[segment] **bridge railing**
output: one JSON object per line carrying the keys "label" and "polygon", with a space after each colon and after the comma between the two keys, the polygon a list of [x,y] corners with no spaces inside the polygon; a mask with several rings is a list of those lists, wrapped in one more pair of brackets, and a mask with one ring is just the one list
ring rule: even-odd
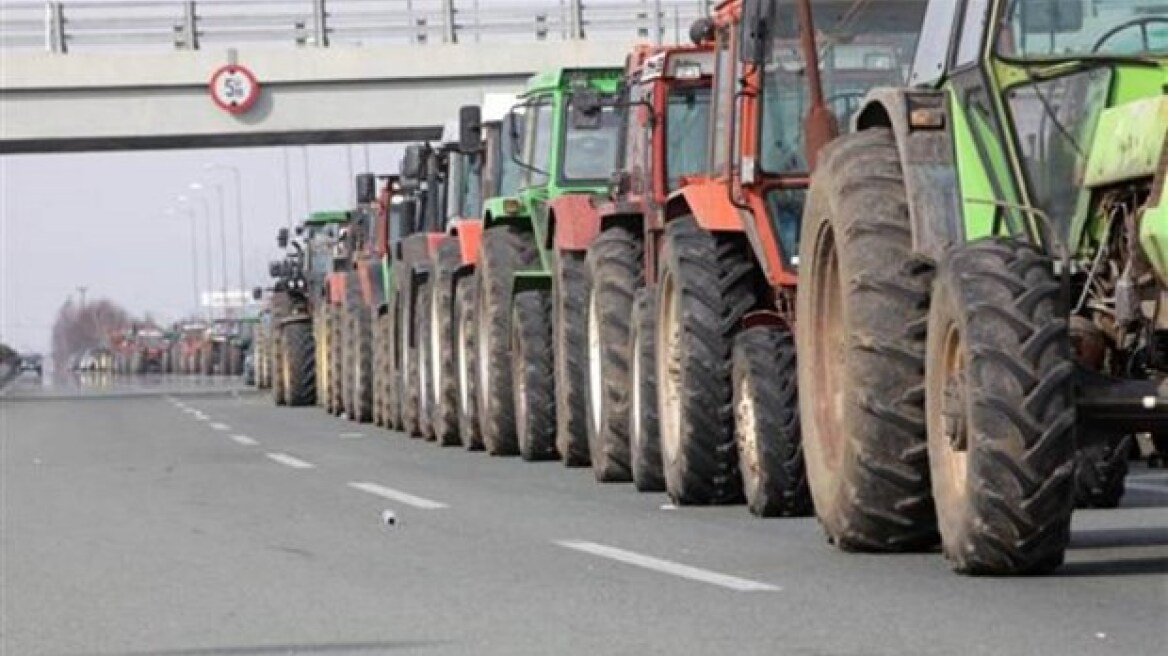
{"label": "bridge railing", "polygon": [[268,44],[295,47],[352,46],[393,43],[450,43],[513,42],[522,40],[643,39],[659,43],[683,41],[693,20],[708,13],[712,0],[197,0],[142,0],[104,1],[70,0],[41,2],[21,1],[0,3],[0,49],[39,49],[54,53],[101,50],[195,50],[211,46]]}

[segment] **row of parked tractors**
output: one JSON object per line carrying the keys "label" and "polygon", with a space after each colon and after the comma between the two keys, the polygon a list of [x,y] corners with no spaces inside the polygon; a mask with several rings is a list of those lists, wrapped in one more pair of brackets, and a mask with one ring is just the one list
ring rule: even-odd
{"label": "row of parked tractors", "polygon": [[550,70],[533,76],[518,96],[463,108],[439,140],[408,146],[398,174],[357,177],[357,208],[316,215],[278,241],[288,257],[274,264],[270,314],[257,346],[260,385],[272,387],[276,404],[309,405],[444,444],[592,469],[597,480],[665,492],[679,505],[744,503],[759,517],[816,515],[832,543],[848,551],[941,550],[960,573],[1016,574],[1050,571],[1063,561],[1074,506],[1116,506],[1132,456],[1164,448],[1168,422],[1168,203],[1164,202],[1168,113],[1165,19],[1143,3],[1026,2],[727,0],[691,29],[692,45],[635,47],[623,68]]}
{"label": "row of parked tractors", "polygon": [[211,321],[196,320],[177,322],[166,330],[149,323],[135,323],[128,328],[111,333],[106,347],[87,351],[76,358],[72,368],[82,371],[98,370],[121,374],[137,374],[160,373],[239,376],[245,374],[245,363],[251,347],[257,318],[224,318]]}

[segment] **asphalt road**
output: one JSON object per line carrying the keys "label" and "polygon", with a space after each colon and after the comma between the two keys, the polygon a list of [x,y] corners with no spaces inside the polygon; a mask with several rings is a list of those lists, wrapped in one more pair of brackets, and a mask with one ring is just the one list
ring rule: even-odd
{"label": "asphalt road", "polygon": [[567,470],[557,463],[530,464],[430,444],[328,416],[318,409],[275,409],[266,398],[216,382],[163,378],[43,387],[24,377],[0,401],[0,654],[257,655],[280,654],[558,654],[1027,655],[1163,654],[1168,644],[1168,471],[1138,469],[1122,509],[1078,512],[1068,564],[1053,576],[1021,579],[967,578],[951,574],[938,554],[846,555],[827,546],[813,519],[757,520],[740,507],[672,509],[663,495],[638,494],[629,485],[598,485],[587,470]]}

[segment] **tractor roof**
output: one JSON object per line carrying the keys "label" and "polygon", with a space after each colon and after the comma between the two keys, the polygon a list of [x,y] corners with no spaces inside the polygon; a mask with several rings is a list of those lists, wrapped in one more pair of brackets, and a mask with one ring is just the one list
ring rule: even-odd
{"label": "tractor roof", "polygon": [[349,215],[347,211],[319,211],[311,214],[305,222],[306,225],[313,226],[340,223],[344,223],[349,221]]}
{"label": "tractor roof", "polygon": [[525,86],[524,95],[530,95],[536,92],[570,88],[575,85],[589,83],[596,86],[600,86],[607,90],[615,90],[624,73],[621,67],[580,67],[578,68],[558,68],[545,70],[537,73],[530,77]]}

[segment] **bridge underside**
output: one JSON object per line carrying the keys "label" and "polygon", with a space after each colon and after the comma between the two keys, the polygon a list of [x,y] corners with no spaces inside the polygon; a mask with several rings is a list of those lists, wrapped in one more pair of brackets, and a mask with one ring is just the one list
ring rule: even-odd
{"label": "bridge underside", "polygon": [[[100,54],[70,55],[7,53],[0,69],[0,154],[115,150],[229,147],[436,139],[445,120],[456,117],[459,106],[480,102],[484,92],[519,92],[526,77],[539,69],[556,66],[622,65],[625,43],[581,41],[499,45],[435,45],[283,50],[173,52],[157,54]],[[207,84],[214,69],[233,61],[252,70],[262,86],[259,100],[245,113],[235,116],[218,107],[211,99]]]}

